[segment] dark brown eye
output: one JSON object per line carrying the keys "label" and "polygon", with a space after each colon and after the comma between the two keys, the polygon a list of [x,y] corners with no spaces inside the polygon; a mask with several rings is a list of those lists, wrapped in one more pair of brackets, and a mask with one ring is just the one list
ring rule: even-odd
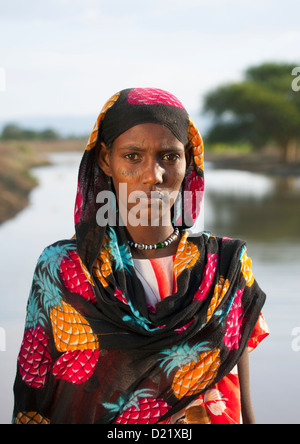
{"label": "dark brown eye", "polygon": [[134,161],[139,160],[139,155],[135,153],[129,153],[131,154],[127,154],[123,157],[131,161]]}
{"label": "dark brown eye", "polygon": [[174,162],[179,159],[180,159],[180,156],[177,154],[168,154],[164,156],[163,159],[164,160],[166,160],[170,162]]}

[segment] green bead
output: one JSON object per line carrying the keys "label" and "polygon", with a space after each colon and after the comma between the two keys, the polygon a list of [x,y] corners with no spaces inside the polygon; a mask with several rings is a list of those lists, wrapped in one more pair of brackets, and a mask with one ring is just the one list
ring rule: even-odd
{"label": "green bead", "polygon": [[165,244],[163,243],[158,243],[157,246],[158,249],[164,248],[165,246]]}

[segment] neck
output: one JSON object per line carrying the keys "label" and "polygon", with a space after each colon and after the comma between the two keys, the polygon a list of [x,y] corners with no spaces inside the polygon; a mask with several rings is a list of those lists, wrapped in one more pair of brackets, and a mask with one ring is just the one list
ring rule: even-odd
{"label": "neck", "polygon": [[[134,242],[148,245],[152,245],[164,242],[167,238],[173,234],[174,230],[173,226],[171,225],[166,227],[165,226],[153,227],[140,227],[142,226],[135,227],[127,226],[128,236],[129,240]],[[140,250],[133,248],[131,249],[133,258],[138,258],[151,259],[164,257],[169,256],[176,254],[180,240],[180,236],[175,242],[164,248],[155,250]]]}

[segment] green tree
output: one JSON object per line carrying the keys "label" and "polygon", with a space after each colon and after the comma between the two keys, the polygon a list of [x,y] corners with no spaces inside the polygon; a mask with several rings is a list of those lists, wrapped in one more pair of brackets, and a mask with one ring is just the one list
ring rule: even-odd
{"label": "green tree", "polygon": [[45,140],[56,140],[60,138],[59,134],[55,131],[51,129],[46,129],[40,133],[40,137]]}
{"label": "green tree", "polygon": [[293,91],[292,86],[293,78],[292,73],[293,69],[300,64],[268,63],[249,68],[246,72],[244,81],[221,86],[215,90],[208,93],[204,100],[204,111],[213,114],[214,122],[207,135],[208,141],[213,142],[250,142],[253,146],[260,148],[270,142],[276,143],[281,150],[283,161],[289,162],[294,160],[297,148],[300,143],[300,92]]}
{"label": "green tree", "polygon": [[4,127],[2,132],[2,136],[1,136],[3,140],[20,140],[22,139],[23,131],[20,127],[14,124],[9,124]]}

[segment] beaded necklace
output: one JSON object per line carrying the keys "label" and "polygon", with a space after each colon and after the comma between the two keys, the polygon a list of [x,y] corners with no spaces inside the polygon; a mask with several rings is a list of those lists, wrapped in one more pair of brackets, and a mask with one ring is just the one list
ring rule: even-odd
{"label": "beaded necklace", "polygon": [[140,250],[153,250],[165,248],[170,245],[178,239],[179,233],[180,233],[178,228],[176,228],[173,233],[166,241],[158,243],[159,244],[149,245],[143,244],[130,241],[128,241],[129,246]]}

